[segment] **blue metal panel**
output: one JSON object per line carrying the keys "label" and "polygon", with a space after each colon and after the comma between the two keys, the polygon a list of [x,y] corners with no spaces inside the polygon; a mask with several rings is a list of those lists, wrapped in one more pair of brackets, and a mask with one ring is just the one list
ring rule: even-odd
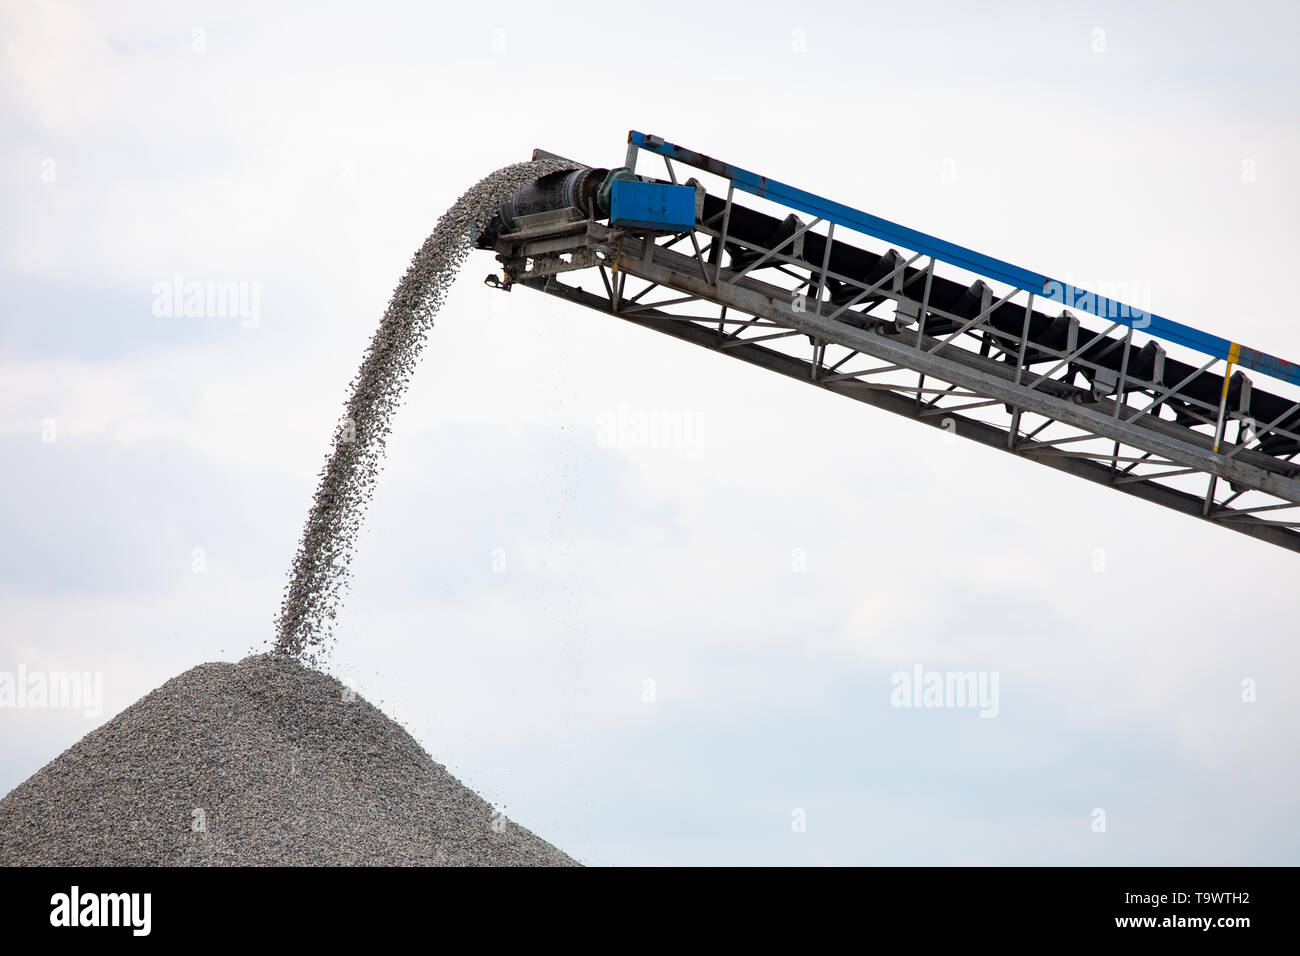
{"label": "blue metal panel", "polygon": [[[736,188],[789,207],[994,280],[1021,288],[1070,308],[1091,313],[1217,358],[1228,359],[1231,342],[1227,339],[1078,288],[1037,273],[737,167],[633,130],[628,141],[637,146],[732,180]],[[1241,348],[1239,365],[1300,385],[1300,365],[1255,350]]]}
{"label": "blue metal panel", "polygon": [[610,225],[670,232],[686,232],[695,227],[696,192],[693,187],[627,180],[617,180],[612,183]]}

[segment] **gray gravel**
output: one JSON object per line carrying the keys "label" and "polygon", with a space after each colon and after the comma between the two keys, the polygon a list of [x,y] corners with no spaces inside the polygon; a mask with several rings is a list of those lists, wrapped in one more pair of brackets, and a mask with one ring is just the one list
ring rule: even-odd
{"label": "gray gravel", "polygon": [[483,226],[516,190],[550,172],[577,168],[572,162],[543,160],[510,165],[492,173],[464,194],[443,216],[416,254],[391,299],[350,387],[351,394],[333,438],[333,448],[322,471],[276,622],[276,650],[318,664],[332,639],[332,626],[346,586],[355,540],[382,464],[385,441],[436,314]]}
{"label": "gray gravel", "polygon": [[577,865],[568,855],[502,816],[430,758],[406,731],[332,677],[308,668],[284,654],[262,654],[238,663],[204,663],[169,681],[91,733],[0,801],[0,865]]}

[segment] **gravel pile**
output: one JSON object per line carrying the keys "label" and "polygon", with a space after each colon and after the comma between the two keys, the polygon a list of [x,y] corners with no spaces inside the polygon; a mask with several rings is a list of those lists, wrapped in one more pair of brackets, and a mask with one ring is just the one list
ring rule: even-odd
{"label": "gravel pile", "polygon": [[569,856],[504,817],[434,762],[407,732],[339,682],[282,654],[263,654],[239,662],[203,664],[172,679],[87,736],[0,801],[0,865],[577,865]]}
{"label": "gravel pile", "polygon": [[489,175],[463,195],[443,216],[417,253],[391,299],[350,387],[351,394],[333,438],[333,449],[323,469],[276,622],[276,650],[317,664],[332,636],[332,627],[347,580],[353,545],[380,470],[386,438],[437,311],[484,225],[518,189],[549,173],[578,167],[563,161],[542,160],[511,165]]}

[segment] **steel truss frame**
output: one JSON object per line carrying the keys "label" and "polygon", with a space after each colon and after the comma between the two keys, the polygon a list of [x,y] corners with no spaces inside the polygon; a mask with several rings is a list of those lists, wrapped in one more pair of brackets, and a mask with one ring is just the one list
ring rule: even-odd
{"label": "steel truss frame", "polygon": [[[844,241],[834,222],[806,221],[774,248],[745,240],[746,263],[724,266],[722,252],[737,246],[728,228],[735,201],[734,183],[727,182],[724,209],[686,233],[666,236],[613,228],[593,220],[553,235],[501,236],[495,246],[509,285],[523,285],[860,401],[1290,550],[1300,552],[1300,503],[1300,463],[1259,448],[1260,435],[1269,433],[1299,440],[1300,436],[1279,426],[1300,408],[1300,395],[1287,413],[1270,423],[1256,423],[1230,407],[1227,396],[1233,360],[1213,357],[1197,364],[1196,374],[1211,372],[1224,376],[1224,395],[1216,407],[1181,390],[1193,376],[1170,386],[1128,375],[1127,354],[1118,375],[1098,364],[1098,342],[1055,349],[1028,338],[1035,291],[996,281],[974,284],[981,303],[973,316],[946,312],[929,301],[931,279],[949,265],[926,253],[894,251],[893,270],[875,282],[829,270],[831,240]],[[1024,304],[1026,325],[1018,336],[990,324],[992,311],[1005,303]],[[1103,333],[1110,348],[1133,344],[1142,333],[1113,320]],[[594,269],[601,281],[596,293],[562,281],[566,273]],[[804,258],[802,238],[815,232],[827,239],[821,262]],[[680,182],[673,160],[663,156],[669,182]],[[917,268],[924,273],[918,298],[915,277],[904,286],[904,277]],[[840,290],[834,302],[827,296],[828,281]],[[1092,386],[1074,384],[1081,371]],[[1177,407],[1174,421],[1160,415]]]}

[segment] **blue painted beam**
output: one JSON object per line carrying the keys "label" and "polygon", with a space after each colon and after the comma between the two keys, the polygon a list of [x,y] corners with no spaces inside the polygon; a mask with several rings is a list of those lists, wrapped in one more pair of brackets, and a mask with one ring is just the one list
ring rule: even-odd
{"label": "blue painted beam", "polygon": [[[923,254],[993,280],[1033,292],[1038,296],[1127,326],[1216,358],[1229,360],[1234,342],[1106,297],[1087,292],[1072,285],[856,209],[634,130],[629,132],[629,142],[636,146],[731,180],[738,189],[906,249]],[[1238,364],[1274,378],[1300,385],[1300,365],[1260,351],[1239,346]]]}

